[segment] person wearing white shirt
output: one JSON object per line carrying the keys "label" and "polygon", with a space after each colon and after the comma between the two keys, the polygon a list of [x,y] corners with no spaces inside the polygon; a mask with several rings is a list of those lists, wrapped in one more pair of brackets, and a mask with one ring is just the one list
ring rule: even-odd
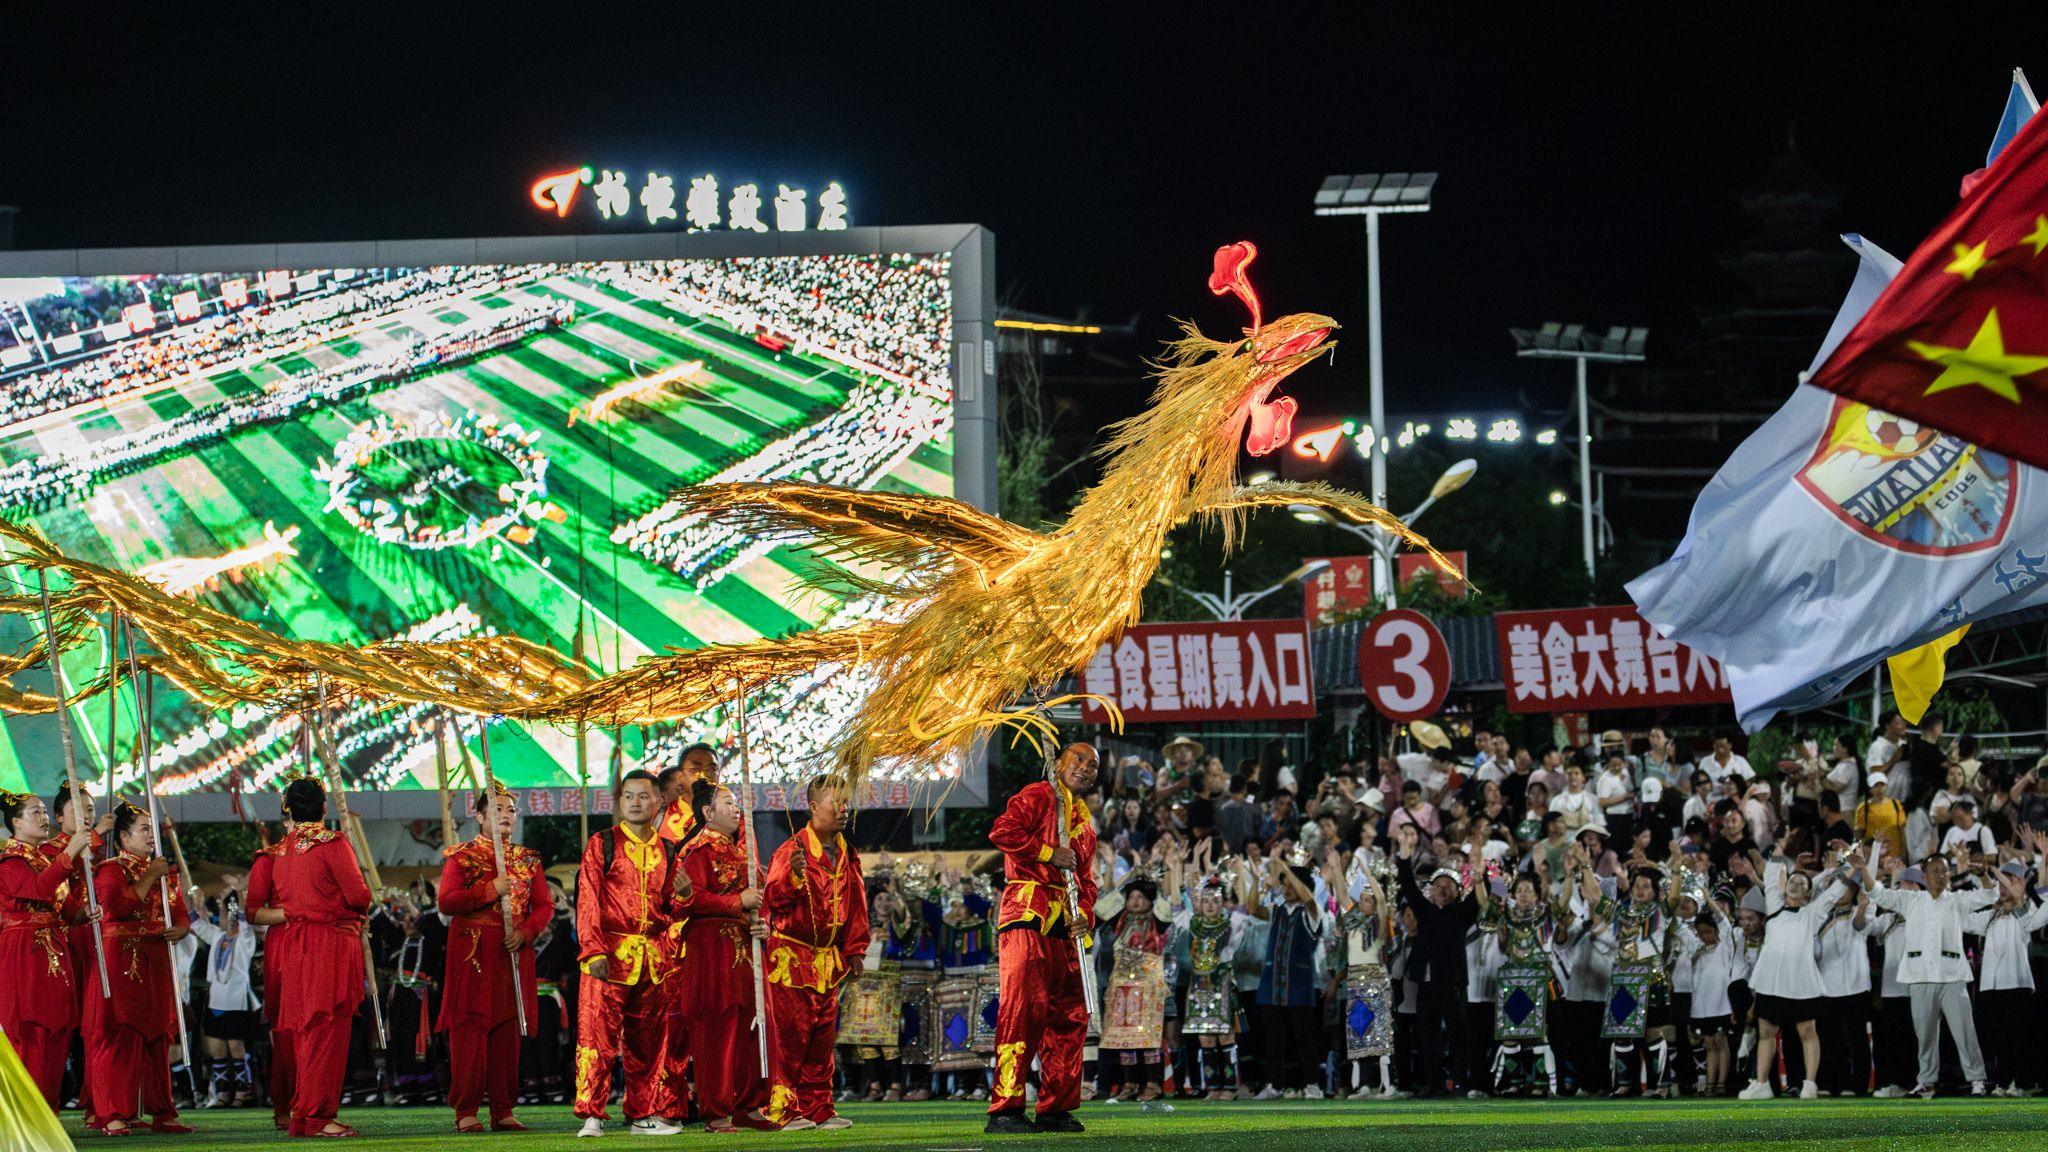
{"label": "person wearing white shirt", "polygon": [[1628,764],[1617,748],[1608,755],[1592,789],[1602,820],[1609,829],[1614,842],[1625,846],[1632,843],[1634,837],[1636,798]]}
{"label": "person wearing white shirt", "polygon": [[[2048,924],[2048,908],[2028,886],[2029,868],[2016,861],[2006,864],[1999,873],[2000,892],[1996,905],[1971,917],[1965,931],[1984,937],[1976,1009],[1981,1019],[1987,1069],[1996,1087],[1992,1095],[2021,1096],[2020,1081],[2030,1043],[2035,984],[2028,956],[2030,935]],[[2048,882],[2048,862],[2044,862],[2038,881]]]}
{"label": "person wearing white shirt", "polygon": [[[1774,1052],[1779,1032],[1789,1025],[1797,1030],[1807,1075],[1798,1094],[1804,1100],[1818,1097],[1818,1087],[1812,1075],[1819,1062],[1819,1035],[1814,1019],[1814,1003],[1824,995],[1816,955],[1816,937],[1848,883],[1861,878],[1844,861],[1822,876],[1825,883],[1816,896],[1813,881],[1779,857],[1766,865],[1763,877],[1766,922],[1763,946],[1749,978],[1758,1022],[1758,1053]],[[1759,1057],[1756,1077],[1738,1096],[1744,1100],[1768,1100],[1775,1095],[1771,1082],[1771,1060]],[[1735,874],[1757,879],[1751,860],[1734,856],[1730,865]]]}
{"label": "person wearing white shirt", "polygon": [[1824,1091],[1839,1096],[1856,1096],[1868,1085],[1871,1071],[1871,1051],[1867,1035],[1871,985],[1867,934],[1869,926],[1868,897],[1863,892],[1845,889],[1819,934],[1817,962],[1825,998],[1822,1008],[1822,1066],[1816,1078]]}
{"label": "person wearing white shirt", "polygon": [[[1876,1082],[1880,1085],[1872,1096],[1879,1098],[1898,1098],[1907,1095],[1906,1081],[1917,1078],[1917,1041],[1913,1032],[1910,988],[1897,979],[1904,953],[1903,915],[1878,909],[1870,918],[1868,936],[1881,941],[1878,988],[1880,1005],[1874,1027]],[[1924,881],[1921,869],[1914,867],[1901,870],[1895,883],[1911,892],[1921,890]]]}
{"label": "person wearing white shirt", "polygon": [[1821,789],[1836,794],[1839,810],[1845,813],[1853,812],[1858,801],[1864,770],[1854,755],[1847,735],[1838,735],[1835,739],[1832,755],[1833,764],[1821,781]]}
{"label": "person wearing white shirt", "polygon": [[[1733,751],[1730,737],[1725,734],[1715,734],[1712,754],[1700,762],[1699,768],[1707,773],[1716,785],[1721,785],[1732,777],[1745,783],[1755,777],[1756,773],[1746,758]],[[1731,795],[1740,793],[1731,790]]]}
{"label": "person wearing white shirt", "polygon": [[1939,1075],[1940,1027],[1946,1022],[1974,1096],[1986,1094],[1986,1074],[1967,991],[1971,971],[1962,946],[1966,918],[1995,904],[1998,893],[1986,890],[1963,892],[1950,888],[1948,859],[1934,854],[1921,865],[1927,890],[1915,892],[1882,887],[1871,894],[1877,907],[1903,914],[1903,954],[1897,978],[1910,989],[1918,1054],[1918,1084],[1909,1094],[1918,1097],[1933,1097]]}
{"label": "person wearing white shirt", "polygon": [[1906,720],[1896,712],[1887,713],[1883,726],[1866,751],[1864,763],[1866,772],[1884,772],[1891,783],[1891,794],[1903,801],[1910,796],[1911,768],[1905,755],[1903,742],[1907,732]]}
{"label": "person wearing white shirt", "polygon": [[239,1104],[254,1097],[253,1074],[248,1061],[246,1042],[256,1036],[260,1000],[251,985],[250,973],[259,933],[245,918],[238,894],[238,877],[229,877],[229,889],[220,903],[220,924],[203,915],[192,918],[192,934],[209,946],[207,1011],[203,1021],[205,1055],[211,1064],[209,1107]]}
{"label": "person wearing white shirt", "polygon": [[1574,836],[1587,825],[1594,822],[1598,808],[1593,796],[1587,791],[1584,768],[1574,764],[1565,769],[1566,789],[1552,798],[1549,810],[1563,814],[1566,831]]}
{"label": "person wearing white shirt", "polygon": [[1722,903],[1709,902],[1710,912],[1699,915],[1692,924],[1686,957],[1690,971],[1691,995],[1689,1030],[1705,1040],[1705,1091],[1710,1097],[1724,1094],[1732,1062],[1728,1039],[1736,1024],[1728,989],[1742,974],[1745,957],[1744,938]]}
{"label": "person wearing white shirt", "polygon": [[1966,846],[1972,854],[1990,856],[1996,854],[1996,842],[1988,827],[1977,822],[1974,800],[1960,797],[1952,803],[1949,810],[1951,823],[1940,844],[1940,853],[1949,857],[1957,846]]}

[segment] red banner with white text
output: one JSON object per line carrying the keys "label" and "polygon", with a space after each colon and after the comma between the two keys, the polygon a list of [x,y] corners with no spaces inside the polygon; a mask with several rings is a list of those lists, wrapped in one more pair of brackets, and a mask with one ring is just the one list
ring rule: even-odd
{"label": "red banner with white text", "polygon": [[1726,674],[1717,661],[1684,645],[1658,636],[1630,605],[1499,613],[1494,617],[1509,711],[1521,713],[1570,712],[1731,702]]}
{"label": "red banner with white text", "polygon": [[[1101,645],[1081,674],[1082,691],[1115,701],[1128,724],[1225,720],[1308,719],[1315,715],[1308,626],[1304,619],[1137,624],[1114,641]],[[1083,719],[1093,724],[1107,721],[1107,712],[1091,700],[1084,705]]]}

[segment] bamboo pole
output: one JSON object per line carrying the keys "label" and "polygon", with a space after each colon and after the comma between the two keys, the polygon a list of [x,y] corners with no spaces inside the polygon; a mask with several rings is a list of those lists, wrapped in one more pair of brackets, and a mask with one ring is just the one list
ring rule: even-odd
{"label": "bamboo pole", "polygon": [[[741,692],[736,698],[743,796],[741,810],[749,889],[758,892],[760,888],[758,851],[753,818],[754,797],[747,723],[747,696]],[[751,936],[755,1015],[754,1026],[757,1036],[759,1057],[763,1078],[771,1076],[768,1052],[768,1030],[763,941],[757,936]],[[736,688],[744,687],[736,681]]]}
{"label": "bamboo pole", "polygon": [[[62,670],[45,571],[38,568],[38,579],[47,652],[57,704],[56,713],[68,789],[72,798],[71,807],[78,825],[90,834],[90,825],[86,822],[83,792],[78,782],[75,751],[70,730],[68,693]],[[99,978],[103,999],[111,996],[103,926],[100,921],[100,904],[97,897],[94,872],[97,862],[88,849],[84,877]]]}

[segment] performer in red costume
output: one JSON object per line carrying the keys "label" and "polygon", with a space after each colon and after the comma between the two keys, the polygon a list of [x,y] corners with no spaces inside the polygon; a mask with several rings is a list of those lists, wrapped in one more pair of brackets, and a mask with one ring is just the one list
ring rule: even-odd
{"label": "performer in red costume", "polygon": [[762,1077],[758,1045],[753,1034],[755,1010],[751,938],[766,938],[768,925],[759,916],[761,893],[749,887],[745,850],[737,841],[742,817],[731,790],[700,779],[694,786],[693,804],[698,822],[683,845],[676,867],[683,874],[676,887],[676,912],[687,917],[676,1011],[690,1021],[689,1050],[699,1111],[711,1132],[730,1132],[739,1126],[772,1130],[780,1126],[763,1113],[770,1093]]}
{"label": "performer in red costume", "polygon": [[[0,791],[0,826],[10,837],[0,852],[0,1030],[11,1043],[53,1113],[60,1109],[63,1071],[70,1040],[79,1023],[81,972],[75,965],[68,938],[68,918],[84,914],[84,903],[70,884],[75,862],[89,850],[92,833],[78,830],[62,842],[53,840],[49,808],[38,796]],[[99,996],[95,971],[93,996]]]}
{"label": "performer in red costume", "polygon": [[662,838],[678,844],[687,837],[696,823],[696,814],[692,805],[695,785],[699,780],[717,784],[720,767],[711,745],[698,743],[685,748],[677,765],[663,770],[657,778],[664,805],[659,823]]}
{"label": "performer in red costume", "polygon": [[189,920],[181,894],[170,891],[170,921],[166,923],[159,882],[171,873],[171,865],[156,853],[155,833],[146,811],[124,802],[116,808],[113,832],[117,855],[97,867],[94,878],[102,908],[112,997],[85,997],[86,1074],[96,1121],[107,1136],[126,1135],[141,1110],[149,1113],[153,1132],[179,1134],[194,1131],[178,1121],[171,1090],[169,1048],[177,1033],[178,1002],[167,941],[173,943],[189,934]]}
{"label": "performer in red costume", "polygon": [[[292,926],[287,924],[276,897],[276,866],[284,851],[284,841],[262,847],[253,860],[246,884],[247,914],[251,924],[266,926],[263,941],[263,1017],[271,1039],[271,1058],[268,1082],[275,1128],[288,1131],[296,1082],[294,1048],[279,1025],[284,975],[292,963],[291,948]],[[288,835],[289,819],[280,796],[280,822]]]}
{"label": "performer in red costume", "polygon": [[[48,804],[57,826],[57,834],[44,844],[45,853],[58,856],[68,844],[69,838],[82,828],[90,829],[93,839],[87,851],[72,860],[70,883],[72,898],[85,905],[86,874],[106,853],[106,837],[112,832],[114,816],[111,812],[96,817],[91,794],[60,787]],[[83,916],[73,917],[67,937],[73,969],[77,975],[75,1013],[82,1030],[87,996],[101,997],[95,934],[100,929]],[[82,1063],[79,1090],[79,1110],[89,1118],[94,1117],[89,1084],[82,1075]]]}
{"label": "performer in red costume", "polygon": [[[476,1110],[487,1093],[490,1107],[490,1131],[526,1131],[513,1116],[519,1085],[519,1016],[514,1004],[513,957],[518,965],[518,986],[527,1022],[539,1019],[533,938],[549,923],[553,909],[539,855],[510,841],[518,804],[508,788],[494,780],[492,790],[476,795],[480,835],[468,843],[446,849],[438,891],[439,911],[450,919],[446,949],[446,970],[438,1027],[449,1035],[451,1074],[447,1100],[456,1113],[456,1131],[466,1133],[485,1131]],[[502,900],[509,895],[515,927],[507,935]],[[497,858],[502,850],[505,874],[498,873]]]}
{"label": "performer in red costume", "polygon": [[[1094,788],[1099,758],[1091,744],[1074,743],[1063,750],[1054,768],[1057,782],[1039,781],[1019,790],[990,828],[990,843],[1004,853],[1006,882],[998,918],[999,1004],[996,1037],[997,1069],[985,1131],[990,1133],[1079,1132],[1084,1127],[1072,1114],[1079,1103],[1083,1048],[1088,1023],[1078,952],[1092,928],[1092,909],[1098,892],[1091,867],[1097,841],[1083,796]],[[1024,1077],[1035,1054],[1041,1072],[1036,1125],[1024,1117]],[[1068,907],[1065,871],[1075,873],[1079,907]],[[1061,806],[1066,808],[1067,836],[1062,844],[1058,832]]]}
{"label": "performer in red costume", "polygon": [[274,900],[291,931],[290,962],[282,980],[279,1025],[295,1051],[296,1077],[289,1130],[293,1136],[350,1137],[358,1133],[336,1119],[346,1070],[351,1024],[365,993],[362,934],[372,898],[354,851],[345,837],[324,825],[327,795],[318,780],[298,777],[287,786],[284,803],[293,824],[273,869]]}
{"label": "performer in red costume", "polygon": [[846,1128],[853,1122],[837,1115],[833,1106],[834,1048],[838,1031],[838,988],[850,972],[857,970],[869,942],[870,932],[860,862],[841,836],[850,802],[844,780],[821,774],[806,787],[810,816],[806,827],[777,850],[764,883],[763,899],[773,923],[766,954],[769,1015],[774,1029],[771,1048],[772,1079],[770,1117],[784,1122],[784,1131]]}
{"label": "performer in red costume", "polygon": [[680,1084],[667,1077],[663,1059],[668,1002],[664,983],[672,974],[672,961],[661,939],[670,922],[671,885],[675,882],[672,851],[656,832],[663,805],[655,775],[637,769],[621,776],[615,801],[616,825],[593,834],[584,849],[577,882],[576,918],[580,968],[585,978],[580,982],[575,1115],[585,1121],[578,1136],[602,1136],[611,1091],[613,1065],[623,1051],[626,1091],[623,1111],[635,1134],[674,1135],[682,1130],[663,1118],[679,1111],[675,1098]]}

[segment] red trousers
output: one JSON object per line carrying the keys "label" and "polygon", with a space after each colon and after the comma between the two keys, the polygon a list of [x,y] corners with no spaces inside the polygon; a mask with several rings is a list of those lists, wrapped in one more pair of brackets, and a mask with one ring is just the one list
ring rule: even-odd
{"label": "red trousers", "polygon": [[770,1118],[783,1122],[800,1117],[819,1123],[835,1115],[832,1093],[839,1011],[836,992],[823,993],[771,983],[766,987],[772,1028],[771,1049],[772,1084]]}
{"label": "red trousers", "polygon": [[5,1031],[5,1040],[11,1044],[53,1113],[61,1111],[61,1094],[63,1074],[73,1029],[52,1030],[31,1023],[17,1023]]}
{"label": "red trousers", "polygon": [[664,1035],[660,1058],[662,1079],[671,1087],[671,1103],[664,1116],[679,1118],[687,1114],[694,1076],[689,1067],[690,1056],[689,1039],[693,1021],[682,1003],[685,992],[680,978],[681,968],[671,968],[672,975],[662,988],[663,999]]}
{"label": "red trousers", "polygon": [[316,1016],[304,1027],[290,1033],[289,1038],[293,1050],[294,1078],[291,1113],[293,1126],[311,1132],[317,1131],[336,1118],[346,1077],[353,1013],[328,1012]]}
{"label": "red trousers", "polygon": [[997,1070],[988,1112],[1022,1111],[1024,1103],[1024,1082],[1034,1054],[1041,1072],[1037,1106],[1039,1114],[1073,1111],[1079,1106],[1083,1053],[1088,1021],[1075,944],[1063,931],[1049,937],[1027,927],[1002,932],[999,937],[999,1003],[996,1035]]}
{"label": "red trousers", "polygon": [[517,1102],[519,1082],[519,1032],[516,1020],[507,1020],[491,1028],[480,1018],[470,1018],[450,1029],[450,1078],[447,1100],[459,1122],[475,1116],[481,1103],[488,1097],[491,1118],[494,1123],[510,1117]]}
{"label": "red trousers", "polygon": [[587,976],[580,981],[576,1081],[575,1117],[607,1119],[613,1064],[623,1050],[626,1090],[623,1112],[628,1121],[680,1114],[676,1091],[665,1062],[667,990],[646,982],[627,986]]}
{"label": "red trousers", "polygon": [[289,1120],[295,1091],[296,1073],[295,1051],[288,1034],[278,1032],[273,1029],[270,1033],[271,1049],[269,1076],[269,1093],[272,1097],[274,1118],[283,1126]]}
{"label": "red trousers", "polygon": [[699,1114],[708,1121],[733,1117],[767,1105],[769,1093],[761,1075],[759,1042],[752,1029],[754,1012],[750,1000],[699,1016],[690,1022],[690,1055]]}
{"label": "red trousers", "polygon": [[109,1024],[89,1032],[86,1037],[86,1077],[97,1118],[104,1122],[134,1122],[143,1111],[155,1120],[174,1119],[178,1113],[172,1102],[169,1052],[172,1038],[165,1036],[147,1036],[130,1025]]}

